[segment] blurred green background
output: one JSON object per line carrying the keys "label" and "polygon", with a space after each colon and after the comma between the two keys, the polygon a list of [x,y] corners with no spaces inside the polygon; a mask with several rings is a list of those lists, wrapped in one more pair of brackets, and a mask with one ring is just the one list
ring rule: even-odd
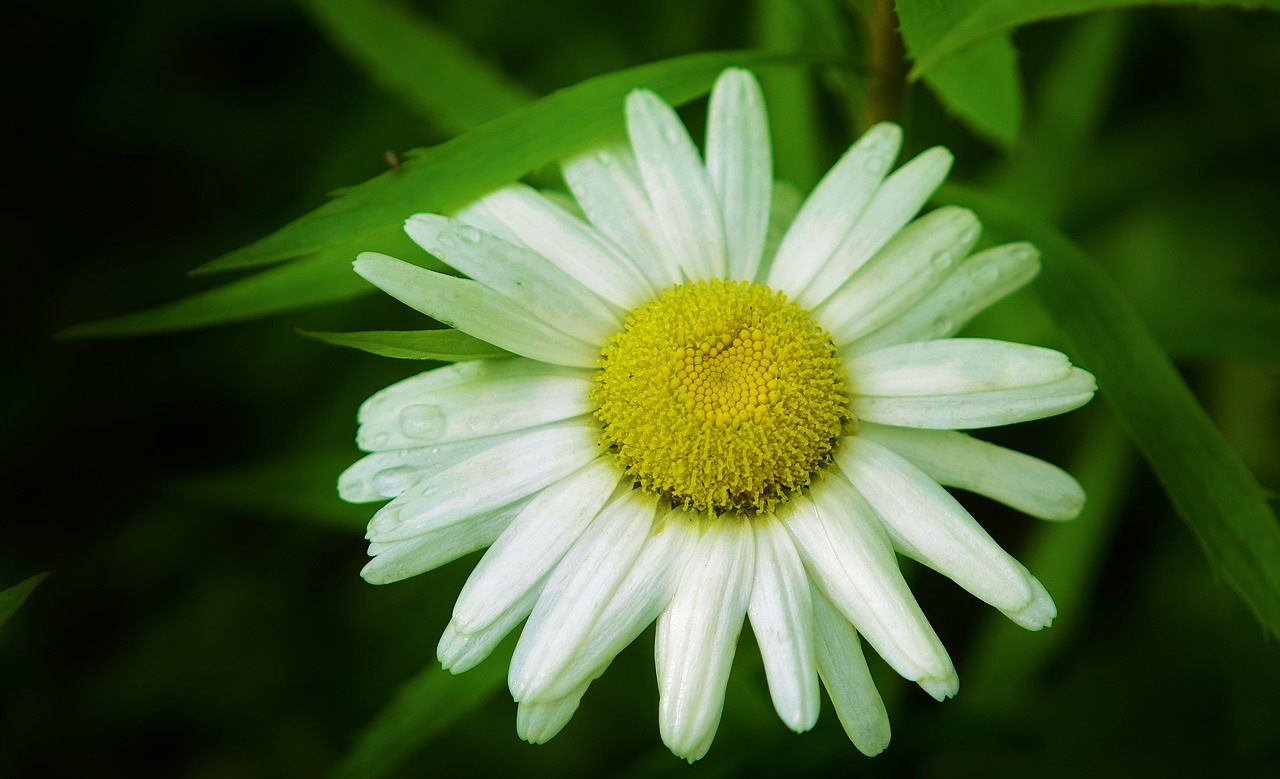
{"label": "blurred green background", "polygon": [[[333,26],[332,3],[262,0],[13,1],[3,12],[10,170],[4,188],[6,378],[0,384],[4,451],[0,588],[52,571],[0,633],[0,775],[20,777],[282,777],[471,774],[728,776],[765,773],[954,776],[1280,773],[1280,649],[1209,563],[1102,400],[1068,417],[992,432],[988,437],[1064,465],[1084,481],[1092,503],[1075,524],[1044,526],[978,497],[960,497],[992,533],[1044,580],[1060,605],[1060,621],[1045,634],[1026,634],[937,575],[911,568],[914,591],[958,664],[961,695],[941,706],[873,660],[895,733],[887,752],[867,760],[847,742],[828,704],[814,733],[794,736],[772,714],[757,651],[744,631],[720,731],[708,757],[689,769],[658,738],[650,632],[621,655],[559,738],[539,748],[517,740],[502,656],[457,679],[433,672],[435,643],[476,555],[391,587],[360,581],[368,508],[343,505],[332,489],[337,473],[354,459],[354,409],[370,393],[424,366],[321,345],[293,331],[422,327],[409,309],[376,295],[223,327],[119,341],[54,340],[63,328],[168,302],[224,281],[182,275],[320,205],[331,191],[386,171],[385,151],[433,145],[489,118],[482,111],[423,106],[366,72]],[[1061,227],[1097,260],[1167,349],[1274,509],[1280,460],[1280,16],[1231,10],[1145,9],[1048,21],[1015,32],[1025,119],[1010,139],[948,110],[931,84],[906,84],[896,20],[859,1],[647,2],[440,0],[412,6],[507,84],[489,107],[512,106],[593,76],[691,52],[765,46],[806,53],[811,60],[764,71],[782,175],[806,189],[874,117],[904,122],[910,152],[941,142],[957,152],[955,179],[997,193]],[[1061,347],[1061,339],[1033,293],[1022,293],[974,323],[974,331]],[[409,694],[353,754],[358,735],[413,677]],[[685,114],[697,134],[704,108],[696,100]]]}

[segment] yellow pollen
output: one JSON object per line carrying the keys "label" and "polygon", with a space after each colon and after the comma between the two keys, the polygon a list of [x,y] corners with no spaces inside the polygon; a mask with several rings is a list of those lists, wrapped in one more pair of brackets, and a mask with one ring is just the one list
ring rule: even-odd
{"label": "yellow pollen", "polygon": [[715,280],[677,285],[628,314],[624,329],[605,346],[591,396],[604,429],[603,443],[612,448],[626,471],[640,486],[685,507],[714,512],[761,513],[808,485],[829,457],[848,415],[842,366],[830,336],[803,309],[763,285]]}

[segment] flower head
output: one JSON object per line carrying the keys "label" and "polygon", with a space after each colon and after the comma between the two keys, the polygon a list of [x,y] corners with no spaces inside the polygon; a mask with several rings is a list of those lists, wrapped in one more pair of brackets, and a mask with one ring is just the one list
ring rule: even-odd
{"label": "flower head", "polygon": [[1032,279],[1039,254],[1027,243],[1000,246],[969,256],[981,228],[971,211],[945,206],[911,221],[949,170],[950,153],[933,148],[890,174],[902,133],[891,123],[874,126],[847,152],[793,215],[775,202],[767,124],[759,88],[749,72],[728,70],[711,96],[705,163],[673,110],[653,93],[637,90],[625,102],[628,136],[563,161],[563,174],[581,214],[522,184],[494,192],[455,216],[416,214],[405,227],[416,243],[470,278],[441,275],[383,255],[361,254],[356,271],[409,306],[518,355],[434,369],[380,391],[361,407],[358,444],[371,453],[342,474],[339,491],[351,502],[392,498],[369,522],[369,582],[394,582],[488,546],[460,594],[437,651],[446,669],[465,672],[526,618],[508,673],[521,737],[542,743],[566,725],[592,681],[655,619],[661,736],[674,753],[693,761],[707,752],[718,726],[738,635],[748,617],[761,651],[775,710],[790,728],[804,732],[818,717],[821,679],[853,744],[869,755],[888,745],[889,722],[862,655],[860,635],[898,672],[940,700],[957,691],[955,668],[899,572],[896,554],[922,561],[1030,630],[1048,626],[1056,611],[1042,584],[1000,548],[941,485],[978,492],[1044,519],[1066,519],[1078,513],[1084,496],[1076,480],[1052,465],[956,432],[1051,416],[1086,404],[1096,388],[1092,377],[1052,350],[989,340],[948,338],[975,314]]}

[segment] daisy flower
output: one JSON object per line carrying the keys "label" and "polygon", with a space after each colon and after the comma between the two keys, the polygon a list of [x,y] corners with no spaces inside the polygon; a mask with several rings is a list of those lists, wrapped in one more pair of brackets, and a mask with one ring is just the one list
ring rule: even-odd
{"label": "daisy flower", "polygon": [[864,639],[895,671],[941,701],[959,688],[954,666],[898,570],[897,554],[919,560],[1032,631],[1048,625],[1057,612],[1044,586],[984,531],[943,486],[977,492],[1043,519],[1070,519],[1085,500],[1078,482],[1054,465],[956,432],[1047,417],[1082,406],[1095,392],[1094,378],[1054,350],[991,340],[949,337],[979,311],[1028,282],[1038,271],[1038,252],[1025,242],[969,254],[981,231],[973,212],[944,206],[913,220],[952,164],[946,149],[932,148],[890,174],[903,134],[895,124],[877,124],[854,144],[797,210],[775,193],[765,106],[754,76],[736,68],[722,74],[711,93],[705,161],[672,108],[650,91],[636,90],[625,101],[627,137],[600,145],[561,163],[572,201],[518,184],[490,194],[456,215],[415,214],[405,226],[415,243],[468,277],[444,275],[380,254],[361,254],[355,271],[406,305],[516,356],[454,364],[407,379],[375,394],[359,410],[358,446],[370,453],[340,476],[341,497],[353,502],[391,499],[369,522],[368,582],[395,582],[488,547],[461,592],[437,649],[443,666],[456,674],[475,666],[524,621],[508,673],[520,737],[539,744],[559,733],[616,655],[655,621],[660,734],[674,754],[692,761],[705,755],[717,730],[739,634],[748,620],[762,654],[771,699],[782,722],[799,733],[816,724],[822,683],[855,747],[873,755],[889,743],[889,721],[862,654]]}

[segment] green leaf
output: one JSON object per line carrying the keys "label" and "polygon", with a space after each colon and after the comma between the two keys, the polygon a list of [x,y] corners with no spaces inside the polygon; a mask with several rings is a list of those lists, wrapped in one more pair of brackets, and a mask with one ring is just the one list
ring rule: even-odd
{"label": "green leaf", "polygon": [[939,195],[939,202],[957,203],[975,209],[988,227],[1003,235],[1033,240],[1043,253],[1043,271],[1035,289],[1081,363],[1097,375],[1102,394],[1108,398],[1134,444],[1154,470],[1174,504],[1220,572],[1269,630],[1280,636],[1280,526],[1256,480],[1231,449],[1133,307],[1096,264],[1060,232],[994,197],[958,185],[948,185]]}
{"label": "green leaf", "polygon": [[302,334],[326,343],[357,349],[386,357],[415,360],[434,360],[448,362],[510,356],[509,352],[459,331],[450,329],[441,330],[407,331],[323,332],[299,330]]}
{"label": "green leaf", "polygon": [[329,779],[375,779],[393,771],[432,739],[487,701],[503,687],[507,677],[506,661],[514,645],[514,637],[508,637],[488,659],[463,675],[453,676],[434,663],[407,682],[395,697],[360,734],[356,743],[329,775]]}
{"label": "green leaf", "polygon": [[993,36],[1003,36],[1016,27],[1029,23],[1095,11],[1148,6],[1184,6],[1237,8],[1242,9],[1280,10],[1280,0],[1034,0],[988,0],[972,5],[971,10],[956,21],[951,28],[929,45],[912,54],[916,63],[909,76],[914,80],[943,67],[944,63]]}
{"label": "green leaf", "polygon": [[34,575],[15,585],[0,592],[0,628],[19,610],[36,586],[48,576],[50,572],[44,572]]}
{"label": "green leaf", "polygon": [[782,61],[784,56],[751,51],[702,53],[675,58],[594,78],[559,91],[438,146],[409,152],[400,170],[391,170],[344,191],[335,199],[268,236],[199,268],[203,272],[258,266],[311,254],[332,246],[363,241],[370,243],[400,229],[406,216],[420,212],[447,213],[539,167],[555,161],[623,128],[625,94],[637,87],[651,88],[673,103],[681,104],[707,92],[722,69],[732,66],[761,66]]}
{"label": "green leaf", "polygon": [[[976,133],[1006,148],[1012,147],[1020,136],[1023,108],[1015,51],[1007,35],[995,35],[974,45],[928,73],[926,83],[946,108],[955,114]],[[983,4],[981,0],[898,0],[896,6],[905,43],[911,58],[919,60],[922,52],[930,51],[958,22]]]}
{"label": "green leaf", "polygon": [[531,91],[513,82],[492,65],[476,55],[445,30],[396,2],[359,0],[306,0],[305,5],[327,36],[375,81],[433,124],[451,132],[462,132],[523,106],[537,97]]}
{"label": "green leaf", "polygon": [[161,306],[103,320],[76,325],[59,333],[62,338],[97,338],[131,336],[184,330],[256,318],[349,298],[374,289],[351,269],[356,252],[350,249],[330,249],[309,258],[270,269]]}

